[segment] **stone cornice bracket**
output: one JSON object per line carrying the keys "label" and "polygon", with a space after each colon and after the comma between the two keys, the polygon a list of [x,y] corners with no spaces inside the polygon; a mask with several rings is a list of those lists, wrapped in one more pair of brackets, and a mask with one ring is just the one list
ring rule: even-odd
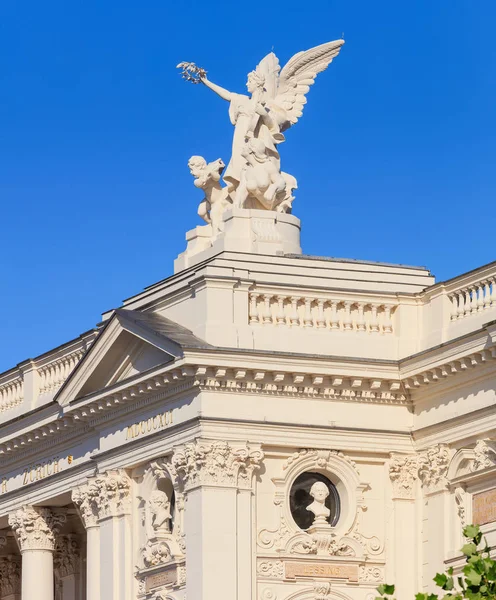
{"label": "stone cornice bracket", "polygon": [[99,520],[131,513],[131,480],[124,470],[111,470],[89,479],[86,484],[73,490],[72,499],[78,508],[81,517],[86,528],[96,526]]}
{"label": "stone cornice bracket", "polygon": [[451,457],[450,451],[448,446],[444,444],[438,444],[427,449],[419,454],[418,465],[418,476],[426,493],[431,493],[447,489],[448,481],[447,477],[448,469]]}
{"label": "stone cornice bracket", "polygon": [[496,466],[496,441],[489,439],[482,439],[477,441],[474,450],[474,460],[471,466],[471,471],[475,472],[481,470]]}
{"label": "stone cornice bracket", "polygon": [[20,556],[9,555],[5,557],[0,557],[0,597],[4,598],[16,595],[21,593],[21,561]]}
{"label": "stone cornice bracket", "polygon": [[236,445],[231,446],[227,441],[206,442],[199,439],[194,442],[175,448],[172,463],[184,490],[187,491],[203,485],[225,487],[233,487],[245,489],[251,489],[253,476],[256,471],[260,469],[264,455],[259,447],[249,447],[246,443],[242,446]]}
{"label": "stone cornice bracket", "polygon": [[389,474],[393,488],[393,499],[404,499],[413,500],[415,497],[415,483],[418,477],[418,455],[405,455],[392,453],[390,456],[389,469]]}
{"label": "stone cornice bracket", "polygon": [[328,582],[316,582],[313,589],[315,600],[328,600],[331,595],[331,584]]}
{"label": "stone cornice bracket", "polygon": [[48,550],[53,551],[55,548],[55,539],[56,535],[66,520],[66,514],[62,511],[53,511],[49,509],[30,506],[25,506],[9,515],[9,524],[13,530],[19,547],[22,552],[28,550]]}
{"label": "stone cornice bracket", "polygon": [[54,566],[56,575],[60,578],[62,578],[79,573],[80,559],[80,547],[78,542],[74,535],[57,536],[54,558]]}

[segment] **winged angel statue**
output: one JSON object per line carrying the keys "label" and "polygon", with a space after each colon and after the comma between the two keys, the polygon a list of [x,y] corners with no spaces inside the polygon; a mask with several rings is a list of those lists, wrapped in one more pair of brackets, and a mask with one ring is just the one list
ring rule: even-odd
{"label": "winged angel statue", "polygon": [[[234,129],[231,157],[226,170],[221,159],[209,164],[201,157],[195,156],[190,159],[189,166],[197,187],[204,191],[205,197],[199,208],[199,214],[207,223],[211,223],[214,237],[221,231],[223,211],[233,205],[242,208],[254,208],[291,213],[294,191],[297,187],[296,179],[292,175],[281,171],[278,145],[285,141],[284,132],[297,122],[302,115],[307,94],[317,75],[326,69],[339,52],[345,40],[336,40],[295,54],[281,70],[276,54],[270,52],[248,76],[247,85],[249,95],[231,92],[210,81],[205,70],[192,63],[183,62],[178,65],[185,79],[194,83],[201,83],[229,103],[229,116]],[[219,182],[222,175],[226,186],[222,187]]]}

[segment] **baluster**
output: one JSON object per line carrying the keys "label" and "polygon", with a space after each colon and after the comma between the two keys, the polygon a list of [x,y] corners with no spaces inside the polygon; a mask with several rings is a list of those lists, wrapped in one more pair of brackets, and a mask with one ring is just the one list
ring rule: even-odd
{"label": "baluster", "polygon": [[490,282],[491,284],[491,307],[495,307],[496,305],[496,278],[491,278]]}
{"label": "baluster", "polygon": [[451,305],[451,309],[450,320],[456,320],[458,317],[458,312],[457,295],[455,292],[454,294],[450,294],[448,297],[450,301]]}
{"label": "baluster", "polygon": [[391,309],[392,309],[391,305],[384,305],[384,312],[385,310],[384,319],[384,324],[383,329],[384,333],[392,333],[393,331],[391,315]]}
{"label": "baluster", "polygon": [[272,297],[272,295],[268,294],[264,294],[263,297],[264,301],[263,310],[263,323],[266,324],[271,324],[272,322],[272,315],[270,306],[270,302]]}
{"label": "baluster", "polygon": [[277,316],[276,321],[278,325],[284,325],[286,324],[286,320],[284,310],[284,304],[285,296],[276,296],[278,302],[277,309]]}
{"label": "baluster", "polygon": [[484,283],[482,282],[476,285],[477,292],[477,312],[482,312],[484,308],[484,286],[483,288]]}
{"label": "baluster", "polygon": [[371,310],[370,331],[373,332],[378,332],[379,330],[379,326],[378,317],[377,313],[379,305],[374,303],[375,304],[371,304]]}
{"label": "baluster", "polygon": [[366,325],[364,315],[364,308],[365,304],[361,302],[357,303],[358,311],[357,321],[356,323],[358,332],[359,331],[366,331]]}
{"label": "baluster", "polygon": [[291,303],[291,309],[290,322],[291,326],[297,326],[299,325],[298,304],[299,298],[294,296],[290,297]]}
{"label": "baluster", "polygon": [[457,295],[458,300],[458,304],[457,315],[458,319],[462,319],[464,315],[465,309],[465,305],[464,296],[463,292],[458,292]]}
{"label": "baluster", "polygon": [[465,301],[464,312],[464,316],[468,316],[470,314],[471,308],[471,302],[470,289],[466,287],[465,292]]}
{"label": "baluster", "polygon": [[337,308],[338,302],[335,300],[331,300],[331,307],[330,324],[330,328],[333,329],[340,329],[339,317],[337,312]]}
{"label": "baluster", "polygon": [[316,324],[317,328],[325,328],[326,324],[324,312],[324,308],[325,300],[323,299],[318,299],[317,301],[318,311]]}
{"label": "baluster", "polygon": [[484,287],[483,309],[489,308],[491,302],[490,291],[490,281],[488,280],[483,281]]}
{"label": "baluster", "polygon": [[257,305],[257,301],[259,294],[255,293],[250,293],[249,317],[249,323],[252,324],[257,323],[259,322],[258,315]]}
{"label": "baluster", "polygon": [[349,330],[353,329],[353,327],[351,315],[351,308],[352,302],[350,301],[345,301],[344,304],[345,308],[345,312],[344,316],[343,323],[344,330]]}
{"label": "baluster", "polygon": [[471,305],[470,303],[471,310],[471,314],[475,314],[477,311],[478,306],[477,305],[477,288],[476,286],[472,286],[468,289],[470,289],[471,295]]}
{"label": "baluster", "polygon": [[305,298],[304,301],[305,305],[304,324],[305,327],[313,327],[312,306],[313,299],[311,298]]}

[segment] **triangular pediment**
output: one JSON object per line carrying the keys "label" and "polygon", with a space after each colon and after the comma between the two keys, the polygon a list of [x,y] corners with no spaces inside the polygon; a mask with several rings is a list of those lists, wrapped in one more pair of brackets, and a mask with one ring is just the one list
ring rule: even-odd
{"label": "triangular pediment", "polygon": [[84,397],[159,366],[171,363],[183,356],[183,345],[199,347],[206,345],[185,328],[157,314],[140,313],[136,311],[117,309],[95,341],[56,396],[56,400],[63,406],[78,398]]}

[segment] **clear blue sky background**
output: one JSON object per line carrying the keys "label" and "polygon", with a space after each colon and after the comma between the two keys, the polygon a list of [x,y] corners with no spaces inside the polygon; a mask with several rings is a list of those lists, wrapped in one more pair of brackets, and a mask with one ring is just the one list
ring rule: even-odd
{"label": "clear blue sky background", "polygon": [[174,257],[185,248],[184,233],[199,223],[195,211],[201,195],[193,186],[186,162],[191,154],[229,159],[231,131],[226,104],[206,89],[183,82],[174,66],[185,59],[206,67],[212,80],[234,91],[243,92],[247,74],[273,46],[282,63],[298,51],[344,35],[347,42],[337,60],[316,80],[303,118],[289,133],[281,151],[284,170],[295,175],[300,184],[293,212],[302,219],[304,253],[428,266],[440,281],[495,259],[496,129],[496,46],[494,42],[495,0],[418,0],[414,2],[333,0],[251,2],[71,0],[4,0],[0,5],[0,280],[0,372],[93,328],[103,312],[144,287],[171,274]]}

